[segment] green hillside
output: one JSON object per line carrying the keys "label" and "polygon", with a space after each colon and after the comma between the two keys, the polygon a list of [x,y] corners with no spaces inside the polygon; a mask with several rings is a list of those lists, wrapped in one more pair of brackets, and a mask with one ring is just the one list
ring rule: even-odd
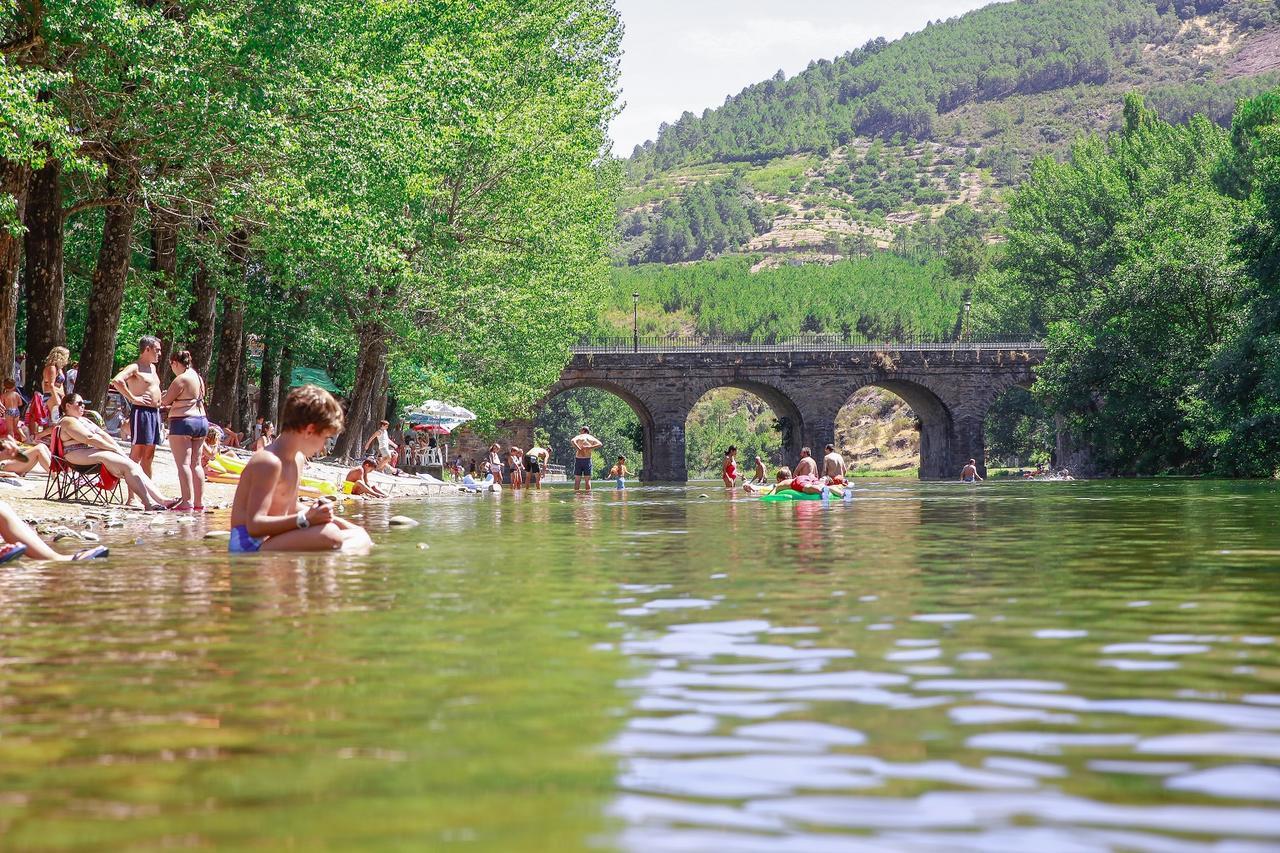
{"label": "green hillside", "polygon": [[1079,135],[1120,128],[1123,94],[1139,89],[1158,113],[1175,122],[1201,112],[1225,126],[1238,100],[1280,85],[1280,0],[1027,0],[992,5],[891,42],[879,39],[833,60],[820,60],[793,78],[776,77],[745,89],[717,109],[685,114],[635,151],[624,164],[628,180],[620,206],[617,264],[682,263],[742,251],[775,256],[764,267],[791,261],[827,263],[931,237],[919,234],[955,205],[965,205],[989,220],[988,237],[994,239],[1004,191],[1020,180],[1037,154],[1063,154]]}

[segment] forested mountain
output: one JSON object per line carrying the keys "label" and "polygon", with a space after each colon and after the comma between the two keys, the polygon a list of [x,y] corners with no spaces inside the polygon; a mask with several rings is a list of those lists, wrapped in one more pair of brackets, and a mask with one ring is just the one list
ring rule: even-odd
{"label": "forested mountain", "polygon": [[816,61],[804,72],[788,80],[780,73],[696,117],[688,111],[673,125],[662,128],[656,142],[638,147],[632,158],[635,167],[650,161],[658,171],[689,163],[732,160],[761,160],[802,151],[822,153],[859,137],[886,136],[899,132],[914,139],[931,139],[948,134],[943,117],[966,105],[1058,90],[1078,84],[1102,85],[1155,69],[1163,48],[1185,61],[1188,81],[1214,69],[1211,57],[1225,34],[1260,29],[1280,19],[1280,6],[1263,0],[1025,0],[990,6],[957,19],[935,24],[891,44],[879,38],[834,60]]}
{"label": "forested mountain", "polygon": [[1025,176],[1033,158],[1044,153],[1062,156],[1082,133],[1119,130],[1124,94],[1138,89],[1161,116],[1177,122],[1202,112],[1225,127],[1238,101],[1280,84],[1280,0],[1021,0],[987,7],[890,42],[880,38],[833,60],[818,60],[793,78],[777,75],[727,99],[723,106],[661,126],[657,139],[638,147],[624,165],[629,181],[621,202],[616,263],[683,263],[735,252],[764,253],[764,267],[790,261],[828,263],[882,249],[937,243],[929,228],[959,204],[978,212],[989,227],[984,237],[995,240],[1004,192]]}

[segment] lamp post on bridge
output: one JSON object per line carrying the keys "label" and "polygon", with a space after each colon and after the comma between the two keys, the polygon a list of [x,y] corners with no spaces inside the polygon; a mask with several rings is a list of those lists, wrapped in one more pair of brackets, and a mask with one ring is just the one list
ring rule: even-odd
{"label": "lamp post on bridge", "polygon": [[961,331],[961,341],[963,342],[967,341],[968,325],[968,318],[971,307],[971,300],[966,297],[963,307],[963,315]]}
{"label": "lamp post on bridge", "polygon": [[638,353],[638,304],[640,297],[639,292],[633,292],[633,351]]}

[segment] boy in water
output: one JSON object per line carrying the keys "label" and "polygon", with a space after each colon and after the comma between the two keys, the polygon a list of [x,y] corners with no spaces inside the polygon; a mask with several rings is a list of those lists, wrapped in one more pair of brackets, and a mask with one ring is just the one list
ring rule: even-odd
{"label": "boy in water", "polygon": [[626,464],[626,456],[620,455],[617,461],[611,468],[609,472],[609,477],[615,481],[615,486],[616,490],[621,490],[625,489],[625,478],[631,473]]}
{"label": "boy in water", "polygon": [[260,551],[366,551],[373,545],[364,529],[334,516],[331,505],[323,500],[307,506],[298,501],[298,491],[305,460],[323,449],[326,440],[342,428],[343,418],[340,406],[329,393],[315,386],[308,385],[291,390],[285,402],[281,418],[281,433],[269,446],[254,453],[241,474],[232,506],[229,552],[250,553]]}

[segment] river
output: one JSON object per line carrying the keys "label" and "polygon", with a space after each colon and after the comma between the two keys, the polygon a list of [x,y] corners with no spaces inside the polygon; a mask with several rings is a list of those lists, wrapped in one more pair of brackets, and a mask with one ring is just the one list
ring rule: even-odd
{"label": "river", "polygon": [[[179,846],[411,849],[708,851],[1141,850],[1280,849],[1280,484],[1157,480],[963,485],[864,481],[851,504],[763,504],[706,484],[575,496],[566,489],[374,507],[361,514],[380,546],[370,557],[227,557],[196,523],[165,534],[143,526],[115,536],[107,563],[0,568],[0,847],[33,850]],[[387,528],[391,511],[420,518],[417,529]]]}

